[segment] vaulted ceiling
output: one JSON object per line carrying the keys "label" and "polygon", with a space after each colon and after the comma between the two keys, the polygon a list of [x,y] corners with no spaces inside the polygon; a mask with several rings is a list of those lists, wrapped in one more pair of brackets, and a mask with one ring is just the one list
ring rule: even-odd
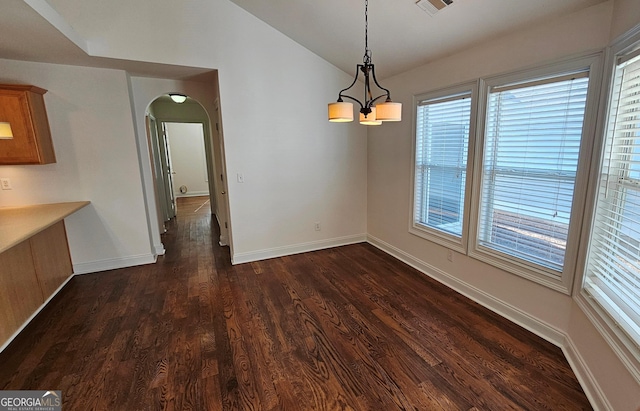
{"label": "vaulted ceiling", "polygon": [[[526,26],[531,26],[608,0],[454,0],[453,4],[431,17],[415,4],[415,0],[369,0],[369,44],[379,78],[390,76],[464,49],[475,44]],[[4,0],[0,17],[0,57],[14,59],[100,66],[114,66],[113,62],[88,59],[84,51],[64,36],[27,3],[52,7],[82,39],[100,39],[108,28],[109,21],[118,13],[126,13],[126,8],[114,7],[110,1],[95,0]],[[236,4],[346,72],[353,72],[356,64],[362,62],[364,51],[364,0],[231,0]],[[168,2],[154,2],[160,7],[181,7],[181,1]]]}
{"label": "vaulted ceiling", "polygon": [[[397,74],[443,56],[456,52],[488,39],[522,27],[532,25],[603,2],[598,0],[453,0],[452,4],[432,17],[416,5],[416,0],[369,0],[369,44],[379,77]],[[232,1],[346,72],[353,72],[356,64],[362,62],[364,51],[364,12],[365,0],[302,0],[232,0]]]}

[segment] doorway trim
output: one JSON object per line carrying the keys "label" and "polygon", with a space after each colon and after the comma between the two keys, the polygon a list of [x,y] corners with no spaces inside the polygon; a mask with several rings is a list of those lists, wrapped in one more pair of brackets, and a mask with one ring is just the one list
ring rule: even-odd
{"label": "doorway trim", "polygon": [[[209,190],[211,213],[215,215],[220,228],[221,235],[219,241],[220,245],[231,246],[228,201],[226,178],[226,165],[224,161],[224,145],[222,131],[222,124],[220,112],[219,99],[216,98],[214,104],[208,106],[213,108],[213,113],[196,98],[192,98],[202,109],[206,117],[197,119],[178,115],[160,115],[156,113],[155,118],[158,134],[163,123],[183,123],[202,124],[204,135],[205,151],[207,163],[207,173],[209,177]],[[147,140],[153,169],[157,168],[155,154],[150,142],[149,134],[147,129]],[[158,209],[158,203],[163,201],[154,186],[153,193],[153,198]],[[144,117],[149,117],[148,109],[159,97],[155,97],[147,104]],[[164,221],[159,231],[164,232]],[[161,215],[159,219],[164,219]]]}
{"label": "doorway trim", "polygon": [[[222,246],[229,246],[231,255],[233,260],[234,251],[233,247],[229,197],[228,181],[224,141],[224,136],[221,111],[219,98],[216,98],[213,104],[214,113],[209,117],[213,119],[211,124],[213,152],[215,163],[220,166],[216,169],[216,178],[220,177],[221,184],[216,194],[216,202],[218,210],[216,214],[221,233],[219,243]],[[222,222],[218,214],[221,214]]]}

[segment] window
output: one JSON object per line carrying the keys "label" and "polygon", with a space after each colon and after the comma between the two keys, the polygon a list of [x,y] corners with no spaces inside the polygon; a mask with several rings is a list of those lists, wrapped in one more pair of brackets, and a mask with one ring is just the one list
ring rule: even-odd
{"label": "window", "polygon": [[463,233],[467,186],[467,166],[470,142],[470,136],[473,132],[471,124],[471,119],[477,86],[472,84],[416,97],[416,121],[415,125],[413,215],[410,231],[460,251],[464,251]]}
{"label": "window", "polygon": [[563,266],[565,253],[586,101],[588,78],[582,73],[509,87],[492,87],[489,93],[485,136],[478,245],[560,272]]}
{"label": "window", "polygon": [[507,271],[570,295],[577,262],[582,216],[584,210],[597,114],[596,110],[601,74],[601,53],[578,57],[549,65],[479,80],[475,83],[453,87],[417,96],[414,101],[415,130],[410,232]]}
{"label": "window", "polygon": [[640,56],[635,52],[618,58],[615,69],[603,155],[593,223],[586,266],[585,289],[627,336],[640,346]]}
{"label": "window", "polygon": [[600,54],[576,58],[544,67],[488,78],[482,83],[478,122],[478,152],[475,158],[474,190],[471,215],[469,255],[505,270],[570,295],[577,259],[578,245],[588,177],[588,162],[595,133],[595,117],[598,87],[600,74]]}

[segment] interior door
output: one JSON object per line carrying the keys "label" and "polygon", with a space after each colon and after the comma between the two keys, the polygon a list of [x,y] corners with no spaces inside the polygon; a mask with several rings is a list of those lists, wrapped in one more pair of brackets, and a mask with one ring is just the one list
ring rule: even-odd
{"label": "interior door", "polygon": [[229,205],[227,192],[228,192],[227,182],[225,169],[226,169],[224,158],[224,142],[222,134],[221,119],[218,100],[215,101],[214,106],[215,111],[213,115],[213,121],[215,125],[212,129],[213,134],[214,146],[215,165],[217,180],[215,185],[217,190],[216,213],[220,227],[220,237],[219,244],[224,246],[231,245],[230,234],[231,234],[228,210]]}
{"label": "interior door", "polygon": [[[204,134],[204,139],[206,160],[209,189],[210,208],[211,214],[215,215],[218,209],[217,188],[219,184],[216,178],[217,173],[216,170],[216,163],[214,153],[214,145],[210,122],[208,120],[206,123],[202,123]],[[214,130],[214,132],[218,132]]]}
{"label": "interior door", "polygon": [[149,115],[146,117],[147,121],[147,131],[149,138],[149,144],[151,151],[152,168],[154,184],[154,188],[156,195],[156,203],[158,215],[158,220],[160,233],[166,232],[166,228],[164,222],[168,220],[168,212],[166,208],[166,197],[164,181],[164,176],[160,152],[160,145],[158,135],[158,125],[155,117]]}
{"label": "interior door", "polygon": [[167,135],[166,125],[163,121],[162,125],[161,142],[161,157],[164,177],[165,199],[164,198],[167,211],[167,215],[168,219],[174,218],[176,215],[176,210],[175,197],[173,189],[173,171],[171,165],[171,159]]}

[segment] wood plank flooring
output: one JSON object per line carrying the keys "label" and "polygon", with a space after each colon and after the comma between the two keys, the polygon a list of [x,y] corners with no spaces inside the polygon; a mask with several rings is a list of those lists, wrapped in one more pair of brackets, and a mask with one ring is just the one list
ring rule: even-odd
{"label": "wood plank flooring", "polygon": [[0,389],[62,389],[64,410],[516,410],[587,410],[592,409],[560,349],[476,304],[369,245],[359,244],[231,267],[228,250],[217,245],[218,232],[202,197],[179,201],[178,216],[163,239],[168,251],[156,264],[75,277],[0,356]]}

